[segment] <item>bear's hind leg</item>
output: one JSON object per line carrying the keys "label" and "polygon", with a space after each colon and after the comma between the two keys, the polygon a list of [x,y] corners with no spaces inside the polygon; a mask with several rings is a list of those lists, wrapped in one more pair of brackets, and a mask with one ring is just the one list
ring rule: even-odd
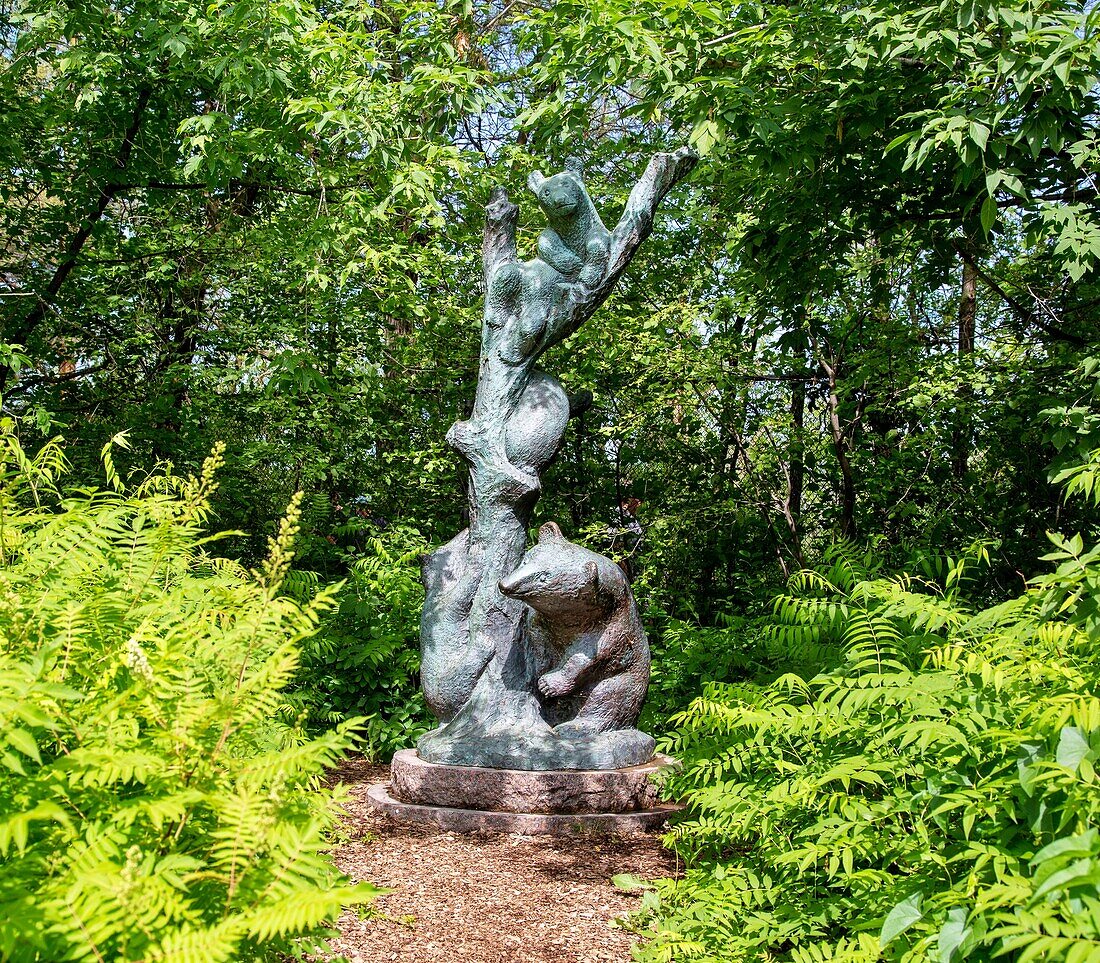
{"label": "bear's hind leg", "polygon": [[626,672],[598,681],[583,700],[575,718],[554,727],[555,734],[568,738],[582,737],[620,729],[633,727],[639,707],[637,696],[637,681]]}

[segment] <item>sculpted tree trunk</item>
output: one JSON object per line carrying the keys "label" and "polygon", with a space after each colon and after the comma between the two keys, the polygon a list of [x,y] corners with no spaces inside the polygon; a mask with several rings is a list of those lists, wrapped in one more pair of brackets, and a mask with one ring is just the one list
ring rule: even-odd
{"label": "sculpted tree trunk", "polygon": [[[604,301],[652,228],[654,212],[671,187],[691,170],[697,159],[687,150],[655,155],[629,198],[620,222],[610,232],[602,223],[576,170],[547,177],[534,173],[528,182],[550,224],[539,237],[537,258],[522,263],[517,257],[515,237],[518,209],[499,188],[489,201],[483,246],[483,266],[486,292],[479,377],[472,415],[454,424],[446,438],[469,465],[470,527],[424,561],[426,599],[421,625],[423,689],[442,725],[420,741],[420,756],[432,762],[534,769],[571,768],[614,768],[649,759],[653,740],[634,729],[620,729],[589,736],[555,734],[538,693],[538,677],[547,665],[532,648],[526,622],[537,601],[538,572],[516,589],[524,598],[504,596],[499,585],[524,561],[528,526],[540,489],[539,474],[561,447],[569,411],[569,400],[557,379],[535,367],[542,354],[578,329]],[[542,553],[556,565],[574,549],[559,533],[547,536],[557,551]],[[584,561],[605,582],[615,574],[589,559]],[[544,573],[547,592],[557,584],[551,573]]]}

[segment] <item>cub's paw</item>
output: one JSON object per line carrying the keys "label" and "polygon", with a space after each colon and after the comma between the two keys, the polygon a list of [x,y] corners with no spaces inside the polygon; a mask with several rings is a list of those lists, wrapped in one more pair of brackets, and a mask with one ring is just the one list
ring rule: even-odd
{"label": "cub's paw", "polygon": [[563,241],[556,232],[548,228],[541,232],[537,246],[540,258],[551,267],[567,279],[575,279],[583,265],[582,258]]}
{"label": "cub's paw", "polygon": [[551,697],[556,697],[564,695],[569,692],[571,687],[569,681],[561,671],[555,671],[543,675],[538,681],[538,686],[539,690],[544,696]]}

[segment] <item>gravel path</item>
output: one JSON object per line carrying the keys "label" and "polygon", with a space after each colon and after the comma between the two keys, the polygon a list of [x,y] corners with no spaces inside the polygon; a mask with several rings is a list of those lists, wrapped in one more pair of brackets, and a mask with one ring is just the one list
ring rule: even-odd
{"label": "gravel path", "polygon": [[362,920],[347,912],[338,923],[341,933],[333,948],[353,963],[579,963],[628,963],[637,936],[611,925],[613,920],[637,908],[641,896],[618,891],[609,880],[618,873],[630,873],[643,878],[667,877],[677,872],[675,858],[652,837],[578,839],[491,834],[473,836],[433,832],[423,828],[396,825],[369,808],[364,795],[371,784],[388,780],[388,768],[351,761],[340,770],[339,779],[354,786],[346,824],[347,840],[336,852],[336,863],[352,877],[394,889],[374,903],[374,912]]}

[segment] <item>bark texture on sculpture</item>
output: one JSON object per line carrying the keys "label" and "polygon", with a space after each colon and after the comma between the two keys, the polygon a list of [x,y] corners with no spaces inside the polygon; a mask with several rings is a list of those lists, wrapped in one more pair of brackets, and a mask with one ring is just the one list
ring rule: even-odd
{"label": "bark texture on sculpture", "polygon": [[577,330],[605,300],[652,227],[655,211],[668,191],[694,167],[696,157],[687,149],[655,156],[632,192],[619,223],[610,232],[603,224],[576,170],[547,177],[533,173],[528,183],[549,223],[538,240],[538,257],[522,263],[517,257],[515,237],[518,209],[499,188],[489,201],[483,247],[483,266],[486,292],[479,376],[472,415],[454,424],[446,437],[469,465],[470,527],[424,561],[425,604],[421,620],[422,684],[428,702],[442,724],[419,742],[420,756],[430,762],[518,769],[608,769],[645,763],[653,756],[653,739],[633,728],[648,683],[649,653],[627,580],[614,563],[566,540],[552,522],[541,530],[539,542],[525,557],[527,532],[540,489],[539,474],[561,448],[569,413],[569,400],[557,379],[534,366],[544,352]]}

